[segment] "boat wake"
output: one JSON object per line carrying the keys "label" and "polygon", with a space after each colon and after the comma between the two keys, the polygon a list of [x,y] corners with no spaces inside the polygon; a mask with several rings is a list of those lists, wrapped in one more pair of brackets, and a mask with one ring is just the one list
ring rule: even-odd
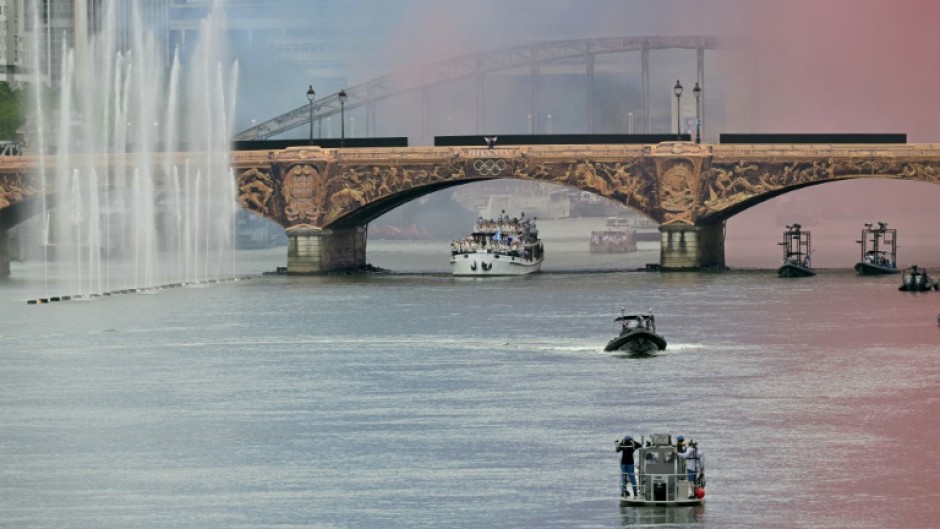
{"label": "boat wake", "polygon": [[668,347],[667,351],[672,350],[672,351],[695,350],[707,348],[705,344],[698,343],[680,344],[671,343]]}

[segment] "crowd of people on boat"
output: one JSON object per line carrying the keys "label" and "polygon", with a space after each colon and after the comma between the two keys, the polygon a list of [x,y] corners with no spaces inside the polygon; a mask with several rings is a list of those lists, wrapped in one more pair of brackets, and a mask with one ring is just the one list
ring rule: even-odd
{"label": "crowd of people on boat", "polygon": [[490,237],[480,240],[471,236],[465,237],[467,238],[452,241],[451,246],[452,254],[469,253],[475,252],[483,250],[493,253],[504,253],[511,256],[527,258],[529,253],[525,246],[520,239],[509,236],[504,239],[497,240]]}
{"label": "crowd of people on boat", "polygon": [[481,233],[489,235],[496,235],[520,237],[535,228],[534,219],[526,219],[523,211],[518,218],[514,217],[510,218],[504,211],[495,219],[484,219],[482,216],[478,217],[473,229],[474,233]]}
{"label": "crowd of people on boat", "polygon": [[[686,477],[688,484],[688,499],[702,498],[698,494],[697,488],[703,488],[705,483],[704,468],[702,453],[695,440],[691,438],[687,444],[683,435],[677,435],[674,447],[676,456],[686,461]],[[634,452],[644,446],[630,435],[626,435],[617,443],[616,451],[622,453],[620,462],[621,472],[620,495],[625,497],[628,493],[627,485],[628,481],[632,487],[633,497],[637,497],[637,484],[635,468]],[[646,441],[646,447],[651,446],[651,441]],[[656,454],[646,454],[651,457]]]}
{"label": "crowd of people on boat", "polygon": [[525,259],[537,258],[538,247],[527,246],[526,241],[535,231],[535,224],[534,219],[526,219],[523,212],[519,218],[512,218],[502,213],[498,218],[485,220],[480,216],[474,226],[473,233],[465,238],[452,241],[451,246],[452,254],[469,253],[480,251],[504,254]]}

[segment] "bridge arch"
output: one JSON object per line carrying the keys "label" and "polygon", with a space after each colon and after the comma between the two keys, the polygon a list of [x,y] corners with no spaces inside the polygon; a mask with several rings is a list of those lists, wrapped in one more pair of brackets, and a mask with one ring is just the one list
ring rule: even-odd
{"label": "bridge arch", "polygon": [[808,150],[805,146],[797,149],[800,153],[786,153],[769,146],[761,149],[757,155],[752,149],[725,159],[724,146],[715,146],[712,159],[701,175],[702,184],[694,224],[705,225],[720,223],[737,214],[772,198],[797,190],[830,182],[863,179],[906,180],[940,184],[940,165],[937,160],[916,148],[908,147],[881,147],[878,152],[865,147],[829,147],[813,156],[805,156]]}
{"label": "bridge arch", "polygon": [[255,167],[239,174],[242,205],[286,227],[305,225],[326,229],[344,229],[360,226],[401,204],[438,190],[481,180],[512,179],[551,183],[596,194],[628,206],[661,223],[666,217],[657,198],[659,188],[656,165],[648,156],[648,145],[623,145],[612,149],[608,146],[582,146],[577,156],[557,147],[513,147],[489,149],[439,148],[412,148],[389,157],[387,152],[360,152],[355,159],[348,159],[341,153],[304,148],[289,150],[283,162],[275,162],[269,171]]}

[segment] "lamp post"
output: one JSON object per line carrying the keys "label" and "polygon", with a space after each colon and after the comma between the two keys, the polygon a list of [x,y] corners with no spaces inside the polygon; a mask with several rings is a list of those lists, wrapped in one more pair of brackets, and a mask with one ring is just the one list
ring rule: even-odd
{"label": "lamp post", "polygon": [[681,140],[681,96],[683,91],[683,87],[678,79],[674,89],[674,93],[677,99],[677,140]]}
{"label": "lamp post", "polygon": [[315,98],[315,91],[311,84],[306,93],[309,104],[310,123],[309,128],[309,139],[312,144],[313,138],[313,127],[314,123],[313,114],[314,110],[313,106],[313,102]]}
{"label": "lamp post", "polygon": [[693,93],[696,101],[696,133],[695,142],[701,144],[701,123],[700,104],[700,100],[702,89],[697,81],[693,89]]}
{"label": "lamp post", "polygon": [[345,129],[344,110],[344,106],[347,99],[347,94],[344,89],[340,89],[342,90],[338,93],[338,97],[341,107],[341,136],[340,147],[345,147]]}

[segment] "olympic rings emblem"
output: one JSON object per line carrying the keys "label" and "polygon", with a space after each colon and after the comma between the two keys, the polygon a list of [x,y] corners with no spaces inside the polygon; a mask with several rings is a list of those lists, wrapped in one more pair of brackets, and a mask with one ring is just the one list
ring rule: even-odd
{"label": "olympic rings emblem", "polygon": [[507,167],[506,161],[499,159],[487,159],[483,160],[479,159],[473,162],[473,168],[482,176],[499,176]]}

